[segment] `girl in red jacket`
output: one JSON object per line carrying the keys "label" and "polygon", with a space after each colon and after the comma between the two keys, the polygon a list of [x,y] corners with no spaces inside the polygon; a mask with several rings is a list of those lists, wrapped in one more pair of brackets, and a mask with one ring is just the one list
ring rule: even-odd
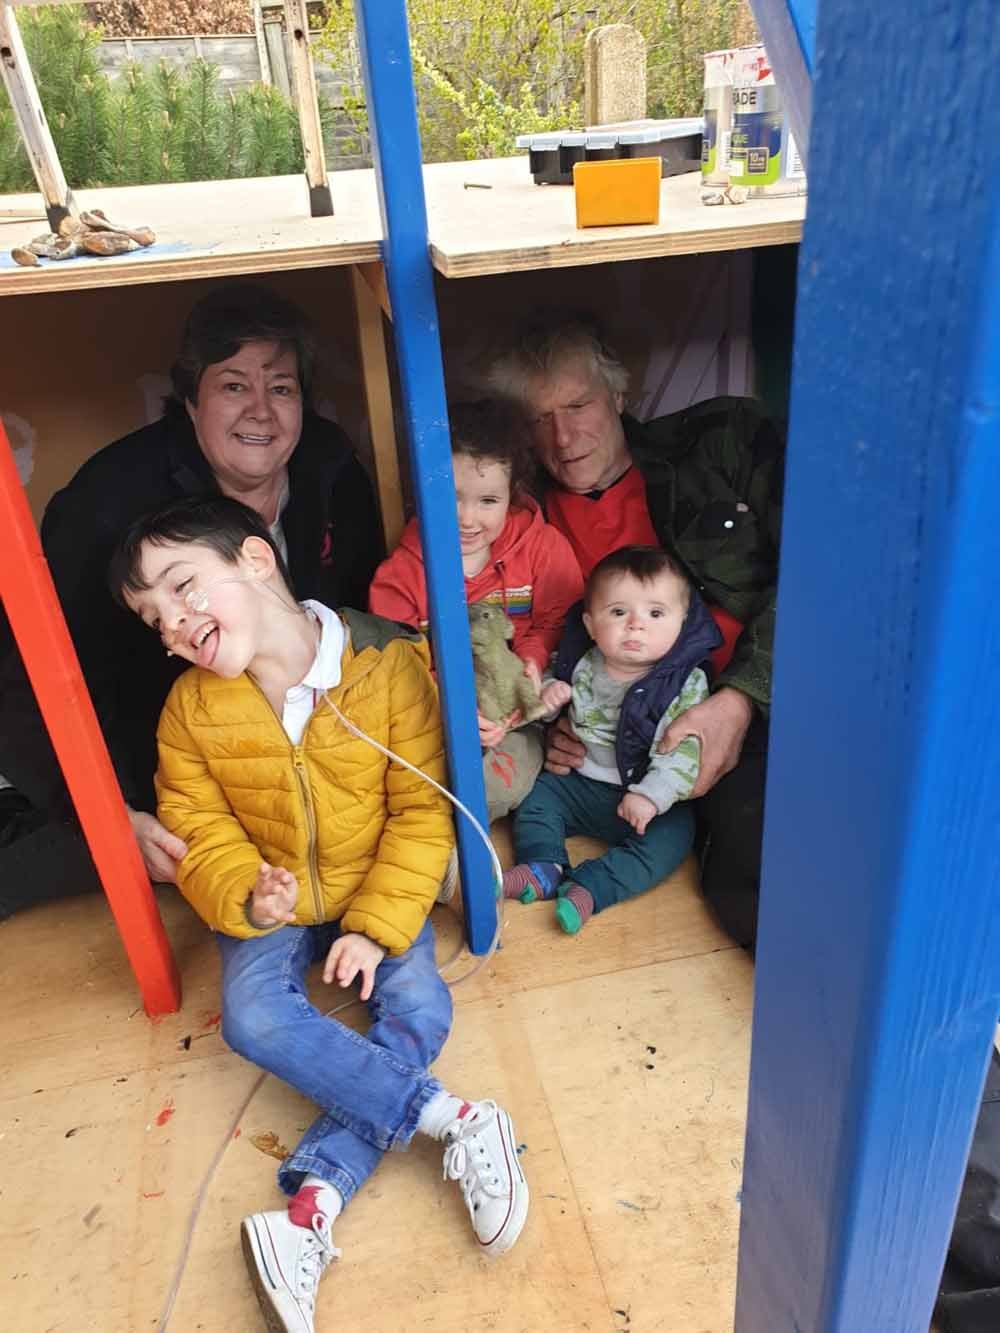
{"label": "girl in red jacket", "polygon": [[[568,610],[582,596],[582,575],[569,542],[545,520],[538,505],[525,489],[532,467],[528,427],[516,407],[499,399],[452,406],[449,413],[460,541],[467,603],[488,602],[501,605],[514,625],[513,651],[524,661],[526,672],[538,682],[557,644]],[[528,793],[541,768],[543,755],[540,728],[535,725],[515,729],[516,717],[495,723],[479,715],[479,730],[484,752],[484,777],[490,820],[511,811]],[[427,630],[428,606],[423,555],[416,520],[410,520],[395,551],[378,567],[370,591],[371,612]]]}

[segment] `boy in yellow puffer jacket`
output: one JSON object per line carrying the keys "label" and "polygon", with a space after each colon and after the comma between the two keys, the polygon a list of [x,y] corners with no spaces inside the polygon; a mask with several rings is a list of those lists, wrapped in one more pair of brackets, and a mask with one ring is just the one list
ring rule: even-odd
{"label": "boy in yellow puffer jacket", "polygon": [[[453,843],[448,803],[432,786],[353,734],[334,712],[441,783],[445,776],[442,731],[426,644],[419,635],[376,617],[294,600],[283,558],[258,514],[222,496],[180,501],[136,523],[120,544],[109,571],[113,593],[160,635],[166,649],[194,664],[171,689],[158,729],[158,818],[187,845],[177,873],[180,890],[217,934],[222,962],[222,1033],[231,1047],[319,1104],[322,1112],[279,1171],[279,1185],[292,1196],[287,1209],[251,1214],[241,1224],[244,1253],[269,1329],[312,1333],[317,1283],[335,1251],[330,1225],[388,1148],[405,1147],[418,1130],[444,1142],[445,1175],[459,1181],[482,1252],[500,1255],[514,1244],[525,1220],[529,1200],[509,1115],[492,1101],[468,1102],[449,1093],[427,1072],[451,1029],[451,997],[436,969],[429,914]],[[306,999],[305,969],[323,958],[323,981],[348,986],[357,976],[374,1021],[365,1038],[326,1017]]]}

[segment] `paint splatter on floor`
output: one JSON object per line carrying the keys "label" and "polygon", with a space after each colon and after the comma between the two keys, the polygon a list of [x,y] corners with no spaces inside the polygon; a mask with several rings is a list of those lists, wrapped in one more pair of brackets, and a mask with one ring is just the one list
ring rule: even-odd
{"label": "paint splatter on floor", "polygon": [[156,1118],[156,1124],[161,1127],[165,1125],[171,1118],[174,1115],[176,1107],[172,1098],[168,1098]]}
{"label": "paint splatter on floor", "polygon": [[257,1150],[280,1161],[284,1161],[289,1155],[289,1150],[281,1143],[276,1134],[270,1131],[249,1136],[250,1141]]}

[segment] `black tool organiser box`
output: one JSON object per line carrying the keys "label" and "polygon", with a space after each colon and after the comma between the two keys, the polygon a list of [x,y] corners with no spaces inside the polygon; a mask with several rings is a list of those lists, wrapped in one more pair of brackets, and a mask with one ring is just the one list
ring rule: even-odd
{"label": "black tool organiser box", "polygon": [[655,156],[661,157],[663,177],[699,170],[701,165],[702,133],[702,117],[665,120],[646,120],[603,126],[577,131],[556,131],[518,136],[516,146],[528,149],[529,167],[536,184],[573,184],[573,167],[577,162]]}

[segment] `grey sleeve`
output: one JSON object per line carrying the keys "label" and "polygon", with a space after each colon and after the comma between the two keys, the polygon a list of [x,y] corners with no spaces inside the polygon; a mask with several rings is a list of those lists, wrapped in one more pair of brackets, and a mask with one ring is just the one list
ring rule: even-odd
{"label": "grey sleeve", "polygon": [[693,736],[687,737],[669,754],[660,754],[657,749],[660,738],[668,726],[687,709],[709,697],[708,683],[705,673],[697,667],[688,677],[678,695],[660,720],[652,743],[650,767],[641,782],[629,785],[628,790],[644,795],[656,806],[658,814],[663,814],[678,801],[688,799],[698,776],[700,765],[700,742]]}

